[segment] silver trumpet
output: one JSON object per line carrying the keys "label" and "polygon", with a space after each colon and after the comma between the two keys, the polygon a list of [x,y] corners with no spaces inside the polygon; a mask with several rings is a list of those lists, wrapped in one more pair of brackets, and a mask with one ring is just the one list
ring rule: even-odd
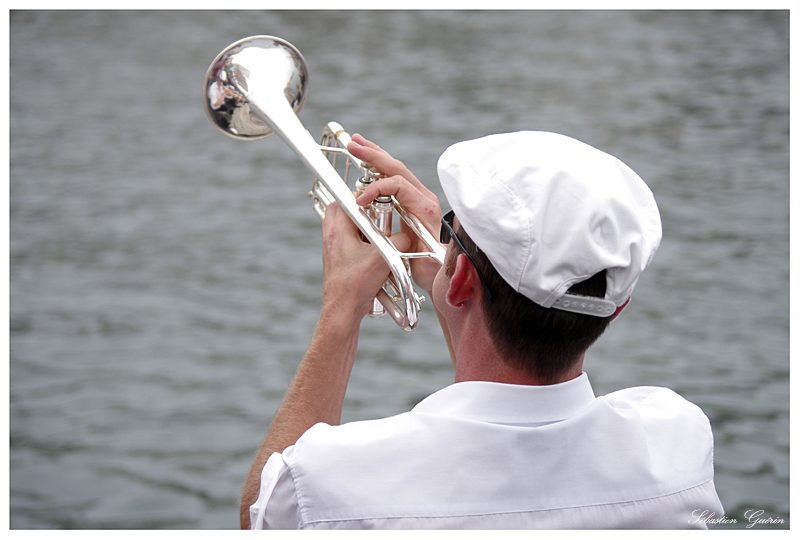
{"label": "silver trumpet", "polygon": [[[276,133],[290,146],[301,160],[316,176],[310,194],[315,212],[323,218],[327,204],[336,201],[358,227],[365,238],[376,247],[390,268],[391,274],[377,295],[370,316],[379,317],[388,311],[397,324],[409,332],[417,326],[420,303],[426,299],[416,294],[412,283],[409,259],[429,257],[443,265],[444,249],[416,217],[407,212],[393,197],[380,197],[368,207],[363,208],[356,204],[353,191],[347,184],[349,169],[354,165],[362,176],[354,182],[356,195],[381,175],[377,170],[348,153],[346,149],[351,137],[338,123],[330,122],[324,129],[319,145],[305,128],[297,116],[308,94],[308,73],[306,64],[300,52],[284,39],[268,36],[252,36],[233,43],[219,54],[208,69],[203,87],[205,109],[212,122],[226,134],[238,139],[254,140],[265,138]],[[388,239],[392,226],[391,220],[394,210],[422,241],[430,252],[402,253]],[[344,178],[336,171],[338,155],[343,156]]]}

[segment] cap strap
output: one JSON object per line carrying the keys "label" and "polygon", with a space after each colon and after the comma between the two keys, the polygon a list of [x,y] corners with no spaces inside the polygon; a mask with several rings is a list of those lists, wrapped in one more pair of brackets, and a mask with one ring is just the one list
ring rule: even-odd
{"label": "cap strap", "polygon": [[617,310],[617,306],[612,302],[604,299],[569,294],[565,294],[555,301],[552,307],[561,310],[600,317],[609,317],[615,314]]}

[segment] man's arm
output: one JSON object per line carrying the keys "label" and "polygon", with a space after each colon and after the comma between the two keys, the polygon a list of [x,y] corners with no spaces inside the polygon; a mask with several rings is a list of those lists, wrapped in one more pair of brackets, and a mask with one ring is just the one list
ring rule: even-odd
{"label": "man's arm", "polygon": [[249,509],[259,496],[262,470],[268,459],[274,452],[281,452],[295,443],[304,432],[317,423],[324,422],[333,425],[339,424],[347,386],[356,354],[360,319],[354,322],[331,314],[329,310],[324,310],[311,342],[302,360],[254,460],[244,486],[240,510],[241,529],[250,529],[250,518]]}
{"label": "man's arm", "polygon": [[[243,529],[250,528],[249,507],[258,499],[261,473],[269,457],[275,452],[281,452],[296,442],[304,432],[317,423],[339,424],[348,382],[356,355],[360,322],[368,311],[376,294],[390,273],[388,267],[376,249],[372,245],[361,240],[356,224],[334,203],[328,206],[323,223],[323,304],[320,317],[314,335],[255,458],[244,486],[240,508],[240,524]],[[396,235],[392,239],[398,249],[407,250],[411,241],[404,235]]]}

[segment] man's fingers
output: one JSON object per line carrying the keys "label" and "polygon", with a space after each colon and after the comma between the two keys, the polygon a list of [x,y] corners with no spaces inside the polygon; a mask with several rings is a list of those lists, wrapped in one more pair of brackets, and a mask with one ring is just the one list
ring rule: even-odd
{"label": "man's fingers", "polygon": [[386,176],[392,176],[399,175],[404,177],[422,193],[429,197],[436,197],[433,193],[425,187],[405,165],[403,162],[394,158],[387,152],[382,149],[376,144],[366,139],[359,134],[355,134],[347,148],[352,155],[368,163]]}
{"label": "man's fingers", "polygon": [[346,148],[352,155],[368,163],[386,175],[395,175],[407,171],[404,165],[398,160],[394,159],[391,155],[384,151],[377,145],[365,139],[356,133],[351,141]]}
{"label": "man's fingers", "polygon": [[352,140],[359,145],[363,146],[367,146],[374,149],[381,149],[378,145],[371,141],[370,141],[357,133],[352,136]]}
{"label": "man's fingers", "polygon": [[412,247],[413,243],[411,238],[407,234],[400,232],[392,235],[389,239],[400,252],[408,252]]}
{"label": "man's fingers", "polygon": [[348,229],[352,229],[351,233],[354,234],[358,231],[358,227],[342,209],[335,200],[326,207],[324,216],[322,221],[323,227],[323,231],[337,223]]}
{"label": "man's fingers", "polygon": [[332,202],[325,207],[325,212],[322,220],[322,224],[323,234],[332,227],[334,222],[336,221],[337,215],[339,211],[339,206],[337,202]]}
{"label": "man's fingers", "polygon": [[441,213],[437,199],[429,199],[404,177],[400,176],[393,176],[380,179],[371,183],[357,200],[358,205],[367,205],[379,196],[394,196],[399,203],[409,212],[427,224],[435,223],[441,220]]}

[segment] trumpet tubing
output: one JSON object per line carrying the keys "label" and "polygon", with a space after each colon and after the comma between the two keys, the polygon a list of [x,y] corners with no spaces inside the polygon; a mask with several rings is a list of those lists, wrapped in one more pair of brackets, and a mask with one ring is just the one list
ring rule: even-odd
{"label": "trumpet tubing", "polygon": [[[381,176],[379,172],[346,151],[351,136],[337,123],[331,122],[325,127],[319,145],[311,136],[297,117],[307,96],[308,73],[305,61],[297,49],[282,39],[270,36],[253,36],[233,43],[219,54],[208,69],[204,84],[204,105],[210,120],[227,135],[238,139],[257,140],[277,133],[315,175],[311,191],[314,211],[322,218],[329,203],[336,201],[360,230],[363,236],[374,245],[389,266],[391,273],[376,297],[370,316],[381,316],[387,311],[399,326],[409,331],[416,327],[423,297],[417,295],[412,283],[409,258],[429,257],[442,264],[444,259],[444,249],[416,217],[409,213],[392,197],[380,197],[365,209],[357,205],[347,178],[351,169],[356,168],[362,176],[355,181],[355,191],[362,190],[370,183]],[[389,241],[394,210],[427,247],[429,252],[402,253]],[[340,155],[344,162],[344,177],[337,171]]]}

